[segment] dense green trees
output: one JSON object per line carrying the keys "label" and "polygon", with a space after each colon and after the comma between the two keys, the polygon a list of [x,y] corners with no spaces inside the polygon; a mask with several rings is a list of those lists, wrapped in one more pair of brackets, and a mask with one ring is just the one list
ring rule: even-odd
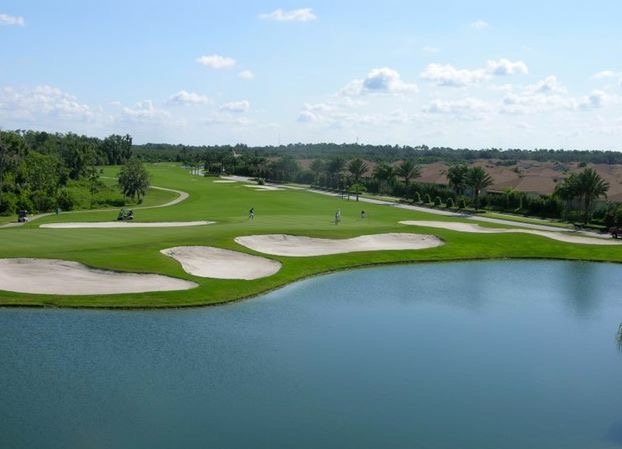
{"label": "dense green trees", "polygon": [[101,205],[123,204],[122,197],[112,189],[97,180],[97,191],[92,190],[89,185],[94,186],[94,179],[98,179],[98,173],[94,165],[125,162],[131,153],[132,141],[130,136],[111,136],[103,140],[71,133],[63,134],[32,131],[0,131],[0,214],[10,215],[21,209],[36,212],[43,212],[53,210],[58,207],[64,210],[76,207],[87,207]]}
{"label": "dense green trees", "polygon": [[125,165],[121,168],[118,178],[118,183],[124,196],[132,199],[132,200],[136,199],[140,204],[141,200],[141,197],[144,197],[149,187],[149,175],[139,158],[134,157],[128,160]]}

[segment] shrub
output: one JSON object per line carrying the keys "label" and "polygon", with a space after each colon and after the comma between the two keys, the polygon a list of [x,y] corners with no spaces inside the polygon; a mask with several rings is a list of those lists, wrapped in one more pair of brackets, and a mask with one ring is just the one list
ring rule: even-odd
{"label": "shrub", "polygon": [[438,196],[436,196],[434,200],[434,206],[436,207],[440,207],[442,205],[442,201],[440,197]]}
{"label": "shrub", "polygon": [[419,192],[415,192],[414,198],[416,203],[420,204],[422,203],[422,199],[420,194]]}
{"label": "shrub", "polygon": [[449,197],[446,202],[446,206],[449,208],[454,208],[454,202],[453,198]]}
{"label": "shrub", "polygon": [[430,204],[432,203],[432,201],[431,197],[429,193],[426,193],[425,196],[425,203]]}
{"label": "shrub", "polygon": [[463,196],[458,202],[458,208],[461,209],[466,209],[467,205],[466,200]]}
{"label": "shrub", "polygon": [[5,192],[7,193],[2,193],[2,197],[0,199],[0,215],[6,216],[11,215],[15,213],[17,209],[17,197],[14,193],[10,192]]}

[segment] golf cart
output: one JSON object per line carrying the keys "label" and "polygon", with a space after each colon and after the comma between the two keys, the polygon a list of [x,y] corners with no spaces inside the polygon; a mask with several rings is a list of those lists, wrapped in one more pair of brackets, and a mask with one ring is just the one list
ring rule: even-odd
{"label": "golf cart", "polygon": [[119,221],[126,221],[133,220],[134,217],[133,210],[125,210],[123,207],[119,212],[117,219]]}
{"label": "golf cart", "polygon": [[27,217],[28,211],[23,209],[18,211],[18,223],[26,223],[28,220],[28,215]]}

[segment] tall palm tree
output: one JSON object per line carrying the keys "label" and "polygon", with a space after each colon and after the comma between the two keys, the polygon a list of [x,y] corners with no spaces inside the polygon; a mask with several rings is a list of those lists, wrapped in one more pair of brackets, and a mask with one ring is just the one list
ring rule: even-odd
{"label": "tall palm tree", "polygon": [[589,220],[592,202],[602,196],[606,198],[606,194],[609,188],[609,183],[604,180],[596,171],[591,168],[587,168],[576,176],[577,187],[577,192],[582,199],[584,214],[584,224],[587,224]]}
{"label": "tall palm tree", "polygon": [[344,169],[345,165],[345,160],[339,157],[335,157],[328,162],[326,169],[328,176],[331,181],[333,186],[338,185],[341,173]]}
{"label": "tall palm tree", "polygon": [[465,184],[471,187],[474,201],[475,209],[477,210],[479,206],[479,198],[481,191],[491,185],[493,181],[490,175],[481,167],[473,167],[467,171],[465,179]]}
{"label": "tall palm tree", "polygon": [[[351,175],[353,179],[353,184],[359,184],[362,177],[367,173],[368,169],[368,165],[360,158],[356,158],[349,163],[347,168]],[[356,201],[360,200],[359,199],[359,195],[360,194],[356,193]]]}
{"label": "tall palm tree", "polygon": [[465,190],[466,184],[466,176],[469,170],[467,166],[463,164],[458,165],[454,165],[448,168],[446,175],[448,179],[448,184],[454,191],[458,195],[463,195]]}
{"label": "tall palm tree", "polygon": [[383,187],[382,191],[386,190],[383,188],[391,185],[395,177],[395,173],[393,167],[385,162],[383,162],[376,166],[373,172],[373,176],[379,183],[381,187]]}
{"label": "tall palm tree", "polygon": [[420,168],[411,160],[405,160],[398,166],[396,171],[397,175],[403,178],[407,189],[411,180],[420,176],[421,172]]}

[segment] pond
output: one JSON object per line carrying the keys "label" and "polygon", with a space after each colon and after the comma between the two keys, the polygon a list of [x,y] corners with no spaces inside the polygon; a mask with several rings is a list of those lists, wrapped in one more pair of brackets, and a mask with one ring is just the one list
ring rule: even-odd
{"label": "pond", "polygon": [[622,318],[622,266],[607,264],[537,261],[494,261],[395,266],[349,271],[306,280],[255,299],[218,307],[160,311],[137,311],[0,309],[0,447],[5,449],[160,448],[366,448],[589,449],[622,447],[622,353],[615,338]]}

